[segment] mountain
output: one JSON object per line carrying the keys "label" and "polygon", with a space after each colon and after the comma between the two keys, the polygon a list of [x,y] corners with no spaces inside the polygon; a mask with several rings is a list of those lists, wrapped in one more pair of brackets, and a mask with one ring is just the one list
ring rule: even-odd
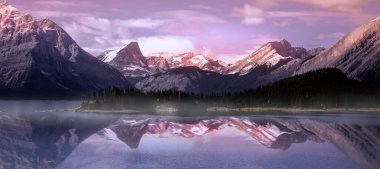
{"label": "mountain", "polygon": [[17,11],[17,9],[9,5],[6,1],[2,0],[0,3],[0,91],[3,96],[30,95],[45,96],[56,96],[71,95],[83,92],[97,90],[113,86],[120,87],[130,86],[126,79],[117,70],[106,64],[98,60],[86,52],[60,27],[55,23],[48,19],[33,19],[30,15]]}
{"label": "mountain", "polygon": [[224,73],[226,69],[226,64],[221,61],[217,60],[215,60],[203,54],[199,54],[191,52],[186,52],[188,53],[174,54],[166,53],[162,54],[165,56],[159,56],[165,58],[166,58],[169,64],[171,69],[175,68],[186,67],[197,67],[203,70],[220,73]]}
{"label": "mountain", "polygon": [[145,77],[141,79],[136,82],[135,87],[143,91],[154,91],[171,90],[184,91],[184,92],[201,94],[202,93],[206,94],[215,93],[222,93],[229,89],[229,82],[236,76],[232,75],[223,75],[218,73],[202,70],[197,67],[180,67],[169,70]]}
{"label": "mountain", "polygon": [[313,48],[308,50],[307,52],[309,53],[311,57],[309,58],[314,57],[318,55],[327,49],[323,47],[316,47],[318,48]]}
{"label": "mountain", "polygon": [[212,59],[202,54],[197,54],[192,52],[182,53],[171,53],[163,52],[146,56],[143,55],[137,42],[132,42],[126,46],[120,48],[115,50],[110,50],[99,56],[98,55],[98,59],[114,67],[120,71],[128,78],[133,78],[142,77],[150,75],[161,72],[167,71],[171,69],[183,67],[197,67],[203,70],[206,70],[214,72],[222,73],[227,69],[224,63],[220,61]]}
{"label": "mountain", "polygon": [[143,55],[137,42],[131,42],[131,43],[124,47],[118,49],[105,52],[103,55],[98,56],[99,59],[108,64],[114,67],[123,73],[124,76],[128,76],[132,77],[137,76],[144,76],[151,73],[146,59]]}
{"label": "mountain", "polygon": [[257,68],[261,66],[265,66],[271,70],[280,69],[286,69],[286,71],[293,71],[297,65],[303,60],[311,56],[305,48],[297,47],[292,47],[290,43],[285,40],[280,41],[269,42],[244,59],[240,60],[234,64],[229,68],[228,73],[233,74],[237,73],[241,75],[244,75]]}
{"label": "mountain", "polygon": [[[212,93],[237,92],[245,90],[257,88],[291,76],[301,64],[304,60],[313,56],[306,49],[298,47],[292,47],[288,41],[284,40],[277,42],[271,42],[266,44],[255,52],[226,69],[219,67],[224,74],[216,73],[215,72],[217,66],[212,66],[214,71],[210,71],[206,69],[205,66],[196,65],[192,67],[181,67],[184,66],[188,66],[187,63],[197,56],[189,54],[174,56],[168,64],[178,68],[158,73],[153,75],[147,76],[135,81],[135,87],[144,91],[153,91],[168,90],[172,89],[190,93]],[[323,49],[314,49],[315,54]],[[203,65],[212,65],[212,61]],[[202,71],[200,67],[204,68]],[[204,59],[198,59],[204,61]]]}
{"label": "mountain", "polygon": [[327,67],[337,68],[343,71],[350,78],[359,80],[369,85],[376,87],[380,86],[380,38],[380,19],[376,19],[360,27],[349,33],[339,41],[332,47],[316,56],[309,59],[302,64],[297,71],[296,74],[301,74],[309,71]]}
{"label": "mountain", "polygon": [[165,58],[161,57],[151,56],[153,57],[150,57],[146,58],[148,65],[151,71],[156,72],[160,72],[168,70],[171,68],[168,62]]}

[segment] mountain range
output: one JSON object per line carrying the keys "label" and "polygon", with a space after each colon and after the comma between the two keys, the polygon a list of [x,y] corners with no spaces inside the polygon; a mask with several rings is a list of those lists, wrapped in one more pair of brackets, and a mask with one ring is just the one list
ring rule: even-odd
{"label": "mountain range", "polygon": [[226,70],[226,63],[221,61],[215,60],[205,55],[191,52],[181,53],[174,53],[164,52],[151,55],[147,57],[143,55],[137,42],[131,42],[131,43],[121,48],[107,51],[97,57],[100,60],[113,66],[119,70],[127,77],[141,77],[155,74],[159,72],[162,72],[177,68],[186,67],[197,67],[200,69],[223,74]]}
{"label": "mountain range", "polygon": [[111,87],[127,88],[135,87],[143,91],[177,90],[195,93],[209,93],[236,92],[251,89],[270,84],[276,81],[313,70],[330,67],[341,69],[350,78],[358,80],[370,86],[376,87],[380,86],[380,47],[380,19],[374,20],[358,28],[347,35],[332,47],[328,49],[318,48],[308,50],[301,47],[294,47],[286,40],[271,42],[264,45],[246,57],[232,64],[227,64],[203,53],[192,52],[176,53],[165,52],[144,56],[141,51],[138,42],[133,42],[116,50],[108,50],[96,58],[85,51],[60,27],[50,19],[33,19],[30,15],[20,12],[3,0],[0,4],[0,90],[2,96],[31,95],[70,95],[89,92]]}
{"label": "mountain range", "polygon": [[[316,48],[308,51],[304,48],[298,47],[294,47],[286,40],[271,42],[266,44],[253,53],[246,57],[231,65],[228,65],[220,61],[211,59],[205,55],[192,53],[175,54],[161,53],[161,55],[144,57],[140,51],[137,43],[133,42],[122,49],[118,49],[119,52],[106,52],[109,54],[98,56],[101,60],[106,62],[123,72],[125,75],[135,87],[143,91],[177,90],[194,93],[222,93],[226,91],[235,92],[255,88],[291,76],[301,64],[305,60],[319,54],[325,48]],[[129,60],[127,64],[121,60]],[[122,52],[126,50],[130,52]]]}

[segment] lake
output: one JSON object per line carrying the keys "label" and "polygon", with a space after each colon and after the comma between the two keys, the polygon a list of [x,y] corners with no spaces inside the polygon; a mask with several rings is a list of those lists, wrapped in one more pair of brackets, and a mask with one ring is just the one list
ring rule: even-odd
{"label": "lake", "polygon": [[0,101],[0,168],[23,168],[92,169],[96,168],[129,169],[215,169],[263,169],[271,168],[275,169],[332,168],[337,169],[380,168],[380,114],[363,112],[335,113],[273,113],[265,115],[182,117],[170,116],[130,115],[111,113],[103,113],[79,112],[71,111],[80,105],[81,101]]}

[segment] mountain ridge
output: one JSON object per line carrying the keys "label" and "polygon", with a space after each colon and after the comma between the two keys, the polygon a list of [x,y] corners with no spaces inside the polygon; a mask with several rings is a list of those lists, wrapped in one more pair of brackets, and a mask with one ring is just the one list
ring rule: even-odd
{"label": "mountain ridge", "polygon": [[49,96],[53,95],[58,96],[67,96],[79,95],[84,92],[97,90],[113,86],[118,87],[124,87],[131,86],[123,76],[117,70],[106,64],[98,60],[82,49],[68,34],[68,33],[51,20],[47,19],[34,19],[31,15],[23,13],[10,6],[6,1],[2,1],[0,13],[0,77],[0,90],[3,96],[30,95],[31,96]]}
{"label": "mountain ridge", "polygon": [[301,74],[313,70],[321,68],[330,67],[337,68],[341,70],[348,75],[348,77],[362,81],[373,86],[380,86],[380,65],[379,67],[380,59],[380,48],[378,47],[380,44],[380,20],[374,20],[357,28],[345,36],[340,40],[332,47],[316,56],[305,61],[297,70],[294,74]]}

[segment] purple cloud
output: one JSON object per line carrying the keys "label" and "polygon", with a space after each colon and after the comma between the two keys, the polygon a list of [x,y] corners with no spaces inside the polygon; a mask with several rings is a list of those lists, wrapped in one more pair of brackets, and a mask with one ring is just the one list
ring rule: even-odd
{"label": "purple cloud", "polygon": [[302,0],[221,0],[195,0],[191,1],[163,0],[158,1],[146,0],[135,1],[131,0],[39,0],[9,0],[10,4],[37,17],[48,17],[66,29],[80,45],[95,55],[107,49],[122,47],[127,42],[133,40],[141,41],[142,48],[144,53],[161,50],[166,51],[190,50],[201,51],[207,49],[208,52],[225,60],[235,60],[271,40],[287,39],[295,46],[303,46],[309,48],[323,46],[328,47],[335,42],[343,35],[358,26],[380,16],[380,11],[375,7],[380,6],[380,1],[370,0],[320,0],[316,1]]}

